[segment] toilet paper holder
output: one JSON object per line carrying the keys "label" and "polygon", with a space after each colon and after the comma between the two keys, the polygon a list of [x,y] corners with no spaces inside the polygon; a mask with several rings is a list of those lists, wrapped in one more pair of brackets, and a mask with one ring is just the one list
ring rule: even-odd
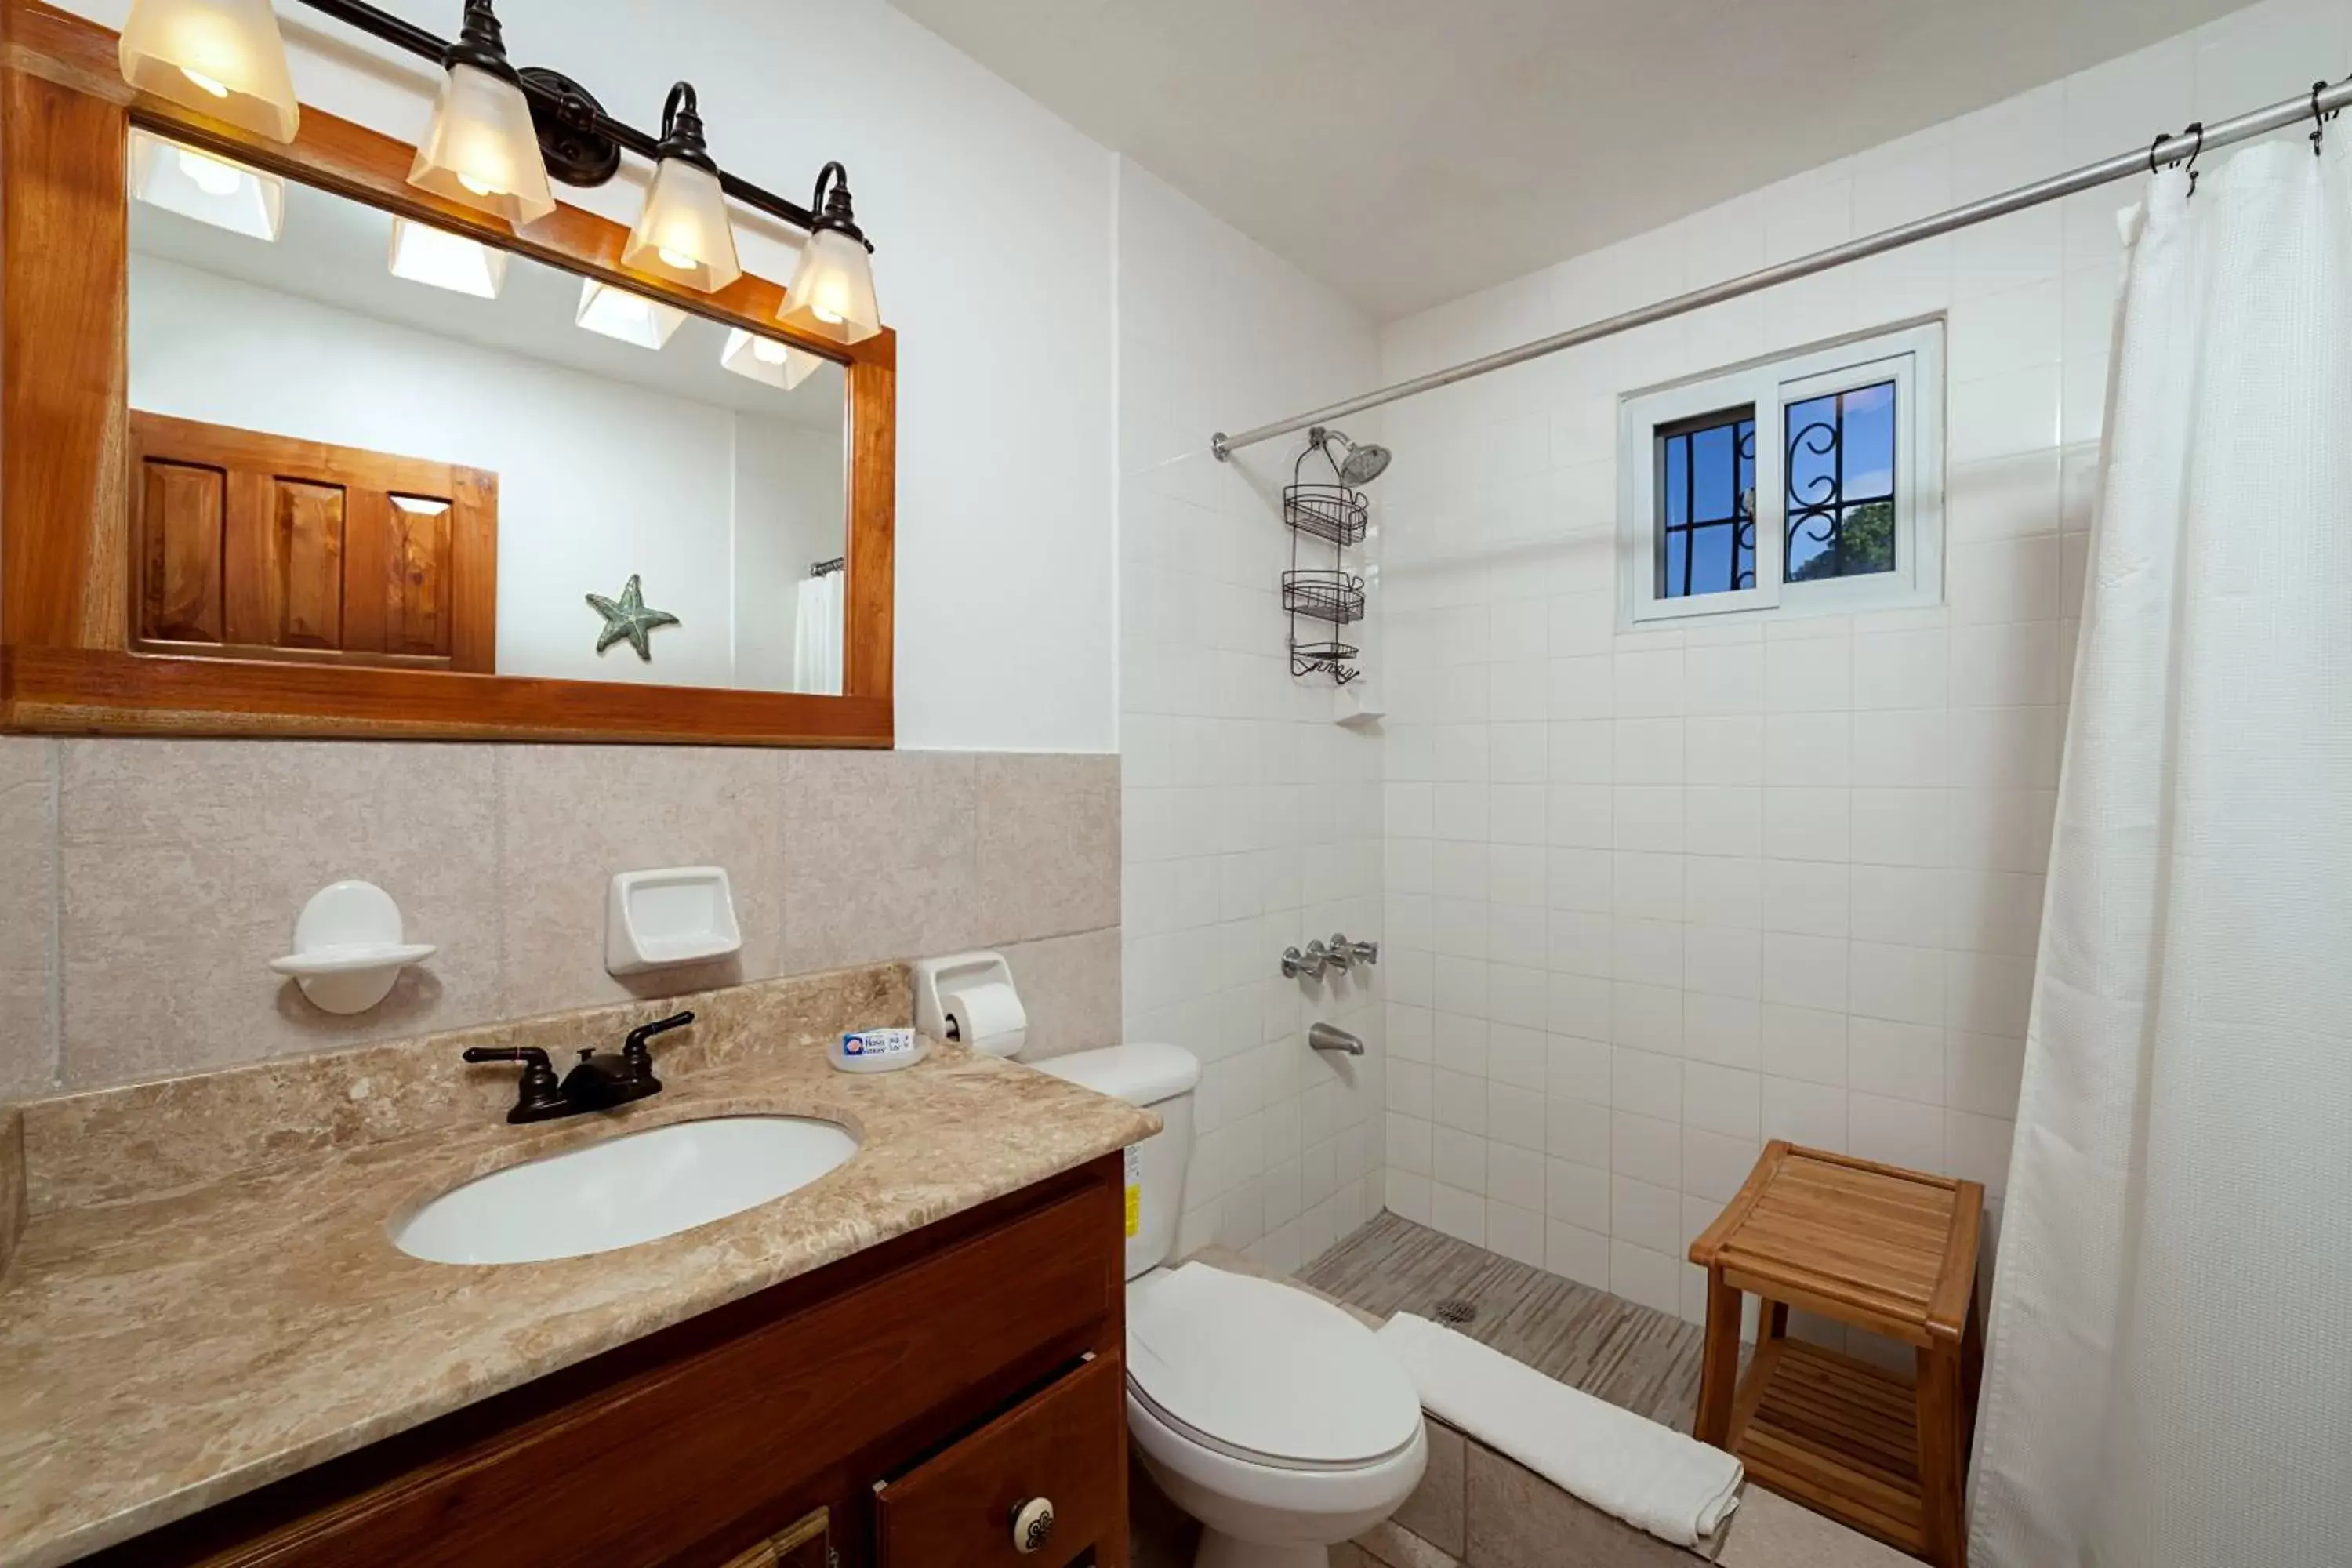
{"label": "toilet paper holder", "polygon": [[[995,952],[974,952],[915,961],[911,966],[917,1029],[938,1039],[956,1041],[984,1054],[1010,1058],[1025,1041],[1026,1019],[1007,962]],[[993,1003],[990,1020],[978,1039],[966,1039],[957,1019],[956,997],[971,998],[982,995]]]}

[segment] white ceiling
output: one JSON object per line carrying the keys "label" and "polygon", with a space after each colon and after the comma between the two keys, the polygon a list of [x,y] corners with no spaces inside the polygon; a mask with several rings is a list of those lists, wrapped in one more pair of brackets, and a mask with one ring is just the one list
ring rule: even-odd
{"label": "white ceiling", "polygon": [[1385,321],[1648,229],[1721,200],[2056,79],[2238,8],[2247,0],[892,0],[895,5],[1057,112]]}

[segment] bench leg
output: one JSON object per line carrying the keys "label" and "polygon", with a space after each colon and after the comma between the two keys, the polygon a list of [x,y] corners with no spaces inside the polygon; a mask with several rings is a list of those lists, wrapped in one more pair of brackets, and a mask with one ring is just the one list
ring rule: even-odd
{"label": "bench leg", "polygon": [[1710,1268],[1699,1399],[1694,1433],[1699,1441],[1727,1450],[1730,1421],[1738,1378],[1739,1344],[1743,1309],[1741,1292],[1727,1285],[1720,1268]]}
{"label": "bench leg", "polygon": [[1916,1351],[1917,1439],[1927,1560],[1939,1568],[1965,1568],[1966,1545],[1961,1516],[1965,1452],[1961,1446],[1963,1417],[1959,1396],[1960,1358],[1957,1347],[1946,1344]]}

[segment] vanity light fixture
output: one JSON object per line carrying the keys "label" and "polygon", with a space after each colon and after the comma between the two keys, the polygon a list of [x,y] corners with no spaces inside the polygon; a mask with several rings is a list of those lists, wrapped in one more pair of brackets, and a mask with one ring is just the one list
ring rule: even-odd
{"label": "vanity light fixture", "polygon": [[268,242],[276,241],[282,230],[285,184],[280,177],[164,138],[135,125],[129,133],[129,187],[135,198],[164,210]]}
{"label": "vanity light fixture", "polygon": [[295,140],[299,114],[282,37],[270,0],[134,0],[120,38],[119,63],[125,80],[135,88],[282,143]]}
{"label": "vanity light fixture", "polygon": [[398,216],[394,219],[388,268],[394,276],[456,292],[490,300],[497,300],[502,289],[509,258],[508,253],[474,240]]}
{"label": "vanity light fixture", "polygon": [[833,161],[820,171],[812,205],[815,212],[778,319],[787,323],[847,345],[875,335],[880,329],[870,264],[870,245],[855,221],[845,166]]}
{"label": "vanity light fixture", "polygon": [[[629,152],[657,165],[645,208],[625,250],[630,266],[709,292],[721,289],[741,271],[725,203],[738,202],[808,234],[779,319],[801,330],[847,345],[880,331],[867,240],[855,221],[845,172],[838,162],[825,163],[805,208],[719,166],[707,149],[693,90],[682,82],[669,95],[660,140],[612,117],[585,88],[557,71],[510,65],[491,0],[465,0],[460,35],[453,43],[367,0],[293,0],[393,47],[437,64],[444,72],[432,121],[408,178],[420,188],[521,226],[554,212],[550,176],[583,188],[605,184]],[[133,0],[120,50],[122,74],[132,86],[280,141],[293,140],[299,112],[271,0]]]}
{"label": "vanity light fixture", "polygon": [[408,175],[411,184],[502,218],[518,228],[550,214],[556,207],[520,73],[509,63],[490,0],[466,0],[461,34],[441,57],[445,71],[431,124]]}
{"label": "vanity light fixture", "polygon": [[648,349],[661,350],[686,318],[683,310],[592,279],[584,280],[581,298],[575,315],[575,324],[584,330]]}
{"label": "vanity light fixture", "polygon": [[624,249],[624,264],[708,293],[723,289],[742,274],[717,166],[708,150],[693,87],[681,81],[672,88],[665,105],[659,160],[645,206]]}
{"label": "vanity light fixture", "polygon": [[738,328],[730,330],[721,354],[722,368],[736,374],[787,391],[794,389],[825,362],[821,357],[782,342]]}

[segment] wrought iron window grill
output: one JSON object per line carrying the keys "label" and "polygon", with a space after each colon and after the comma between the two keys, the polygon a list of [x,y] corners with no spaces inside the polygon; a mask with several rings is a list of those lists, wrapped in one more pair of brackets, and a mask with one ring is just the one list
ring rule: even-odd
{"label": "wrought iron window grill", "polygon": [[[1896,481],[1895,444],[1889,438],[1883,487],[1857,492],[1850,468],[1849,413],[1859,399],[1864,410],[1893,406],[1896,385],[1891,380],[1792,403],[1784,416],[1789,430],[1786,468],[1788,498],[1784,543],[1784,577],[1793,583],[1894,571],[1897,566],[1894,513]],[[1824,460],[1801,475],[1801,456]],[[1819,546],[1800,558],[1800,542]]]}
{"label": "wrought iron window grill", "polygon": [[[1658,592],[1662,597],[1683,597],[1753,588],[1756,584],[1756,420],[1752,408],[1727,415],[1718,413],[1662,427],[1655,433],[1662,481],[1657,488],[1660,515]],[[1730,530],[1719,579],[1701,574],[1702,541],[1715,529]],[[1705,437],[1725,432],[1722,455],[1701,455]],[[1725,498],[1728,503],[1719,513],[1701,506],[1702,485],[1707,494]],[[1716,476],[1703,471],[1718,463],[1728,463],[1728,475]]]}

